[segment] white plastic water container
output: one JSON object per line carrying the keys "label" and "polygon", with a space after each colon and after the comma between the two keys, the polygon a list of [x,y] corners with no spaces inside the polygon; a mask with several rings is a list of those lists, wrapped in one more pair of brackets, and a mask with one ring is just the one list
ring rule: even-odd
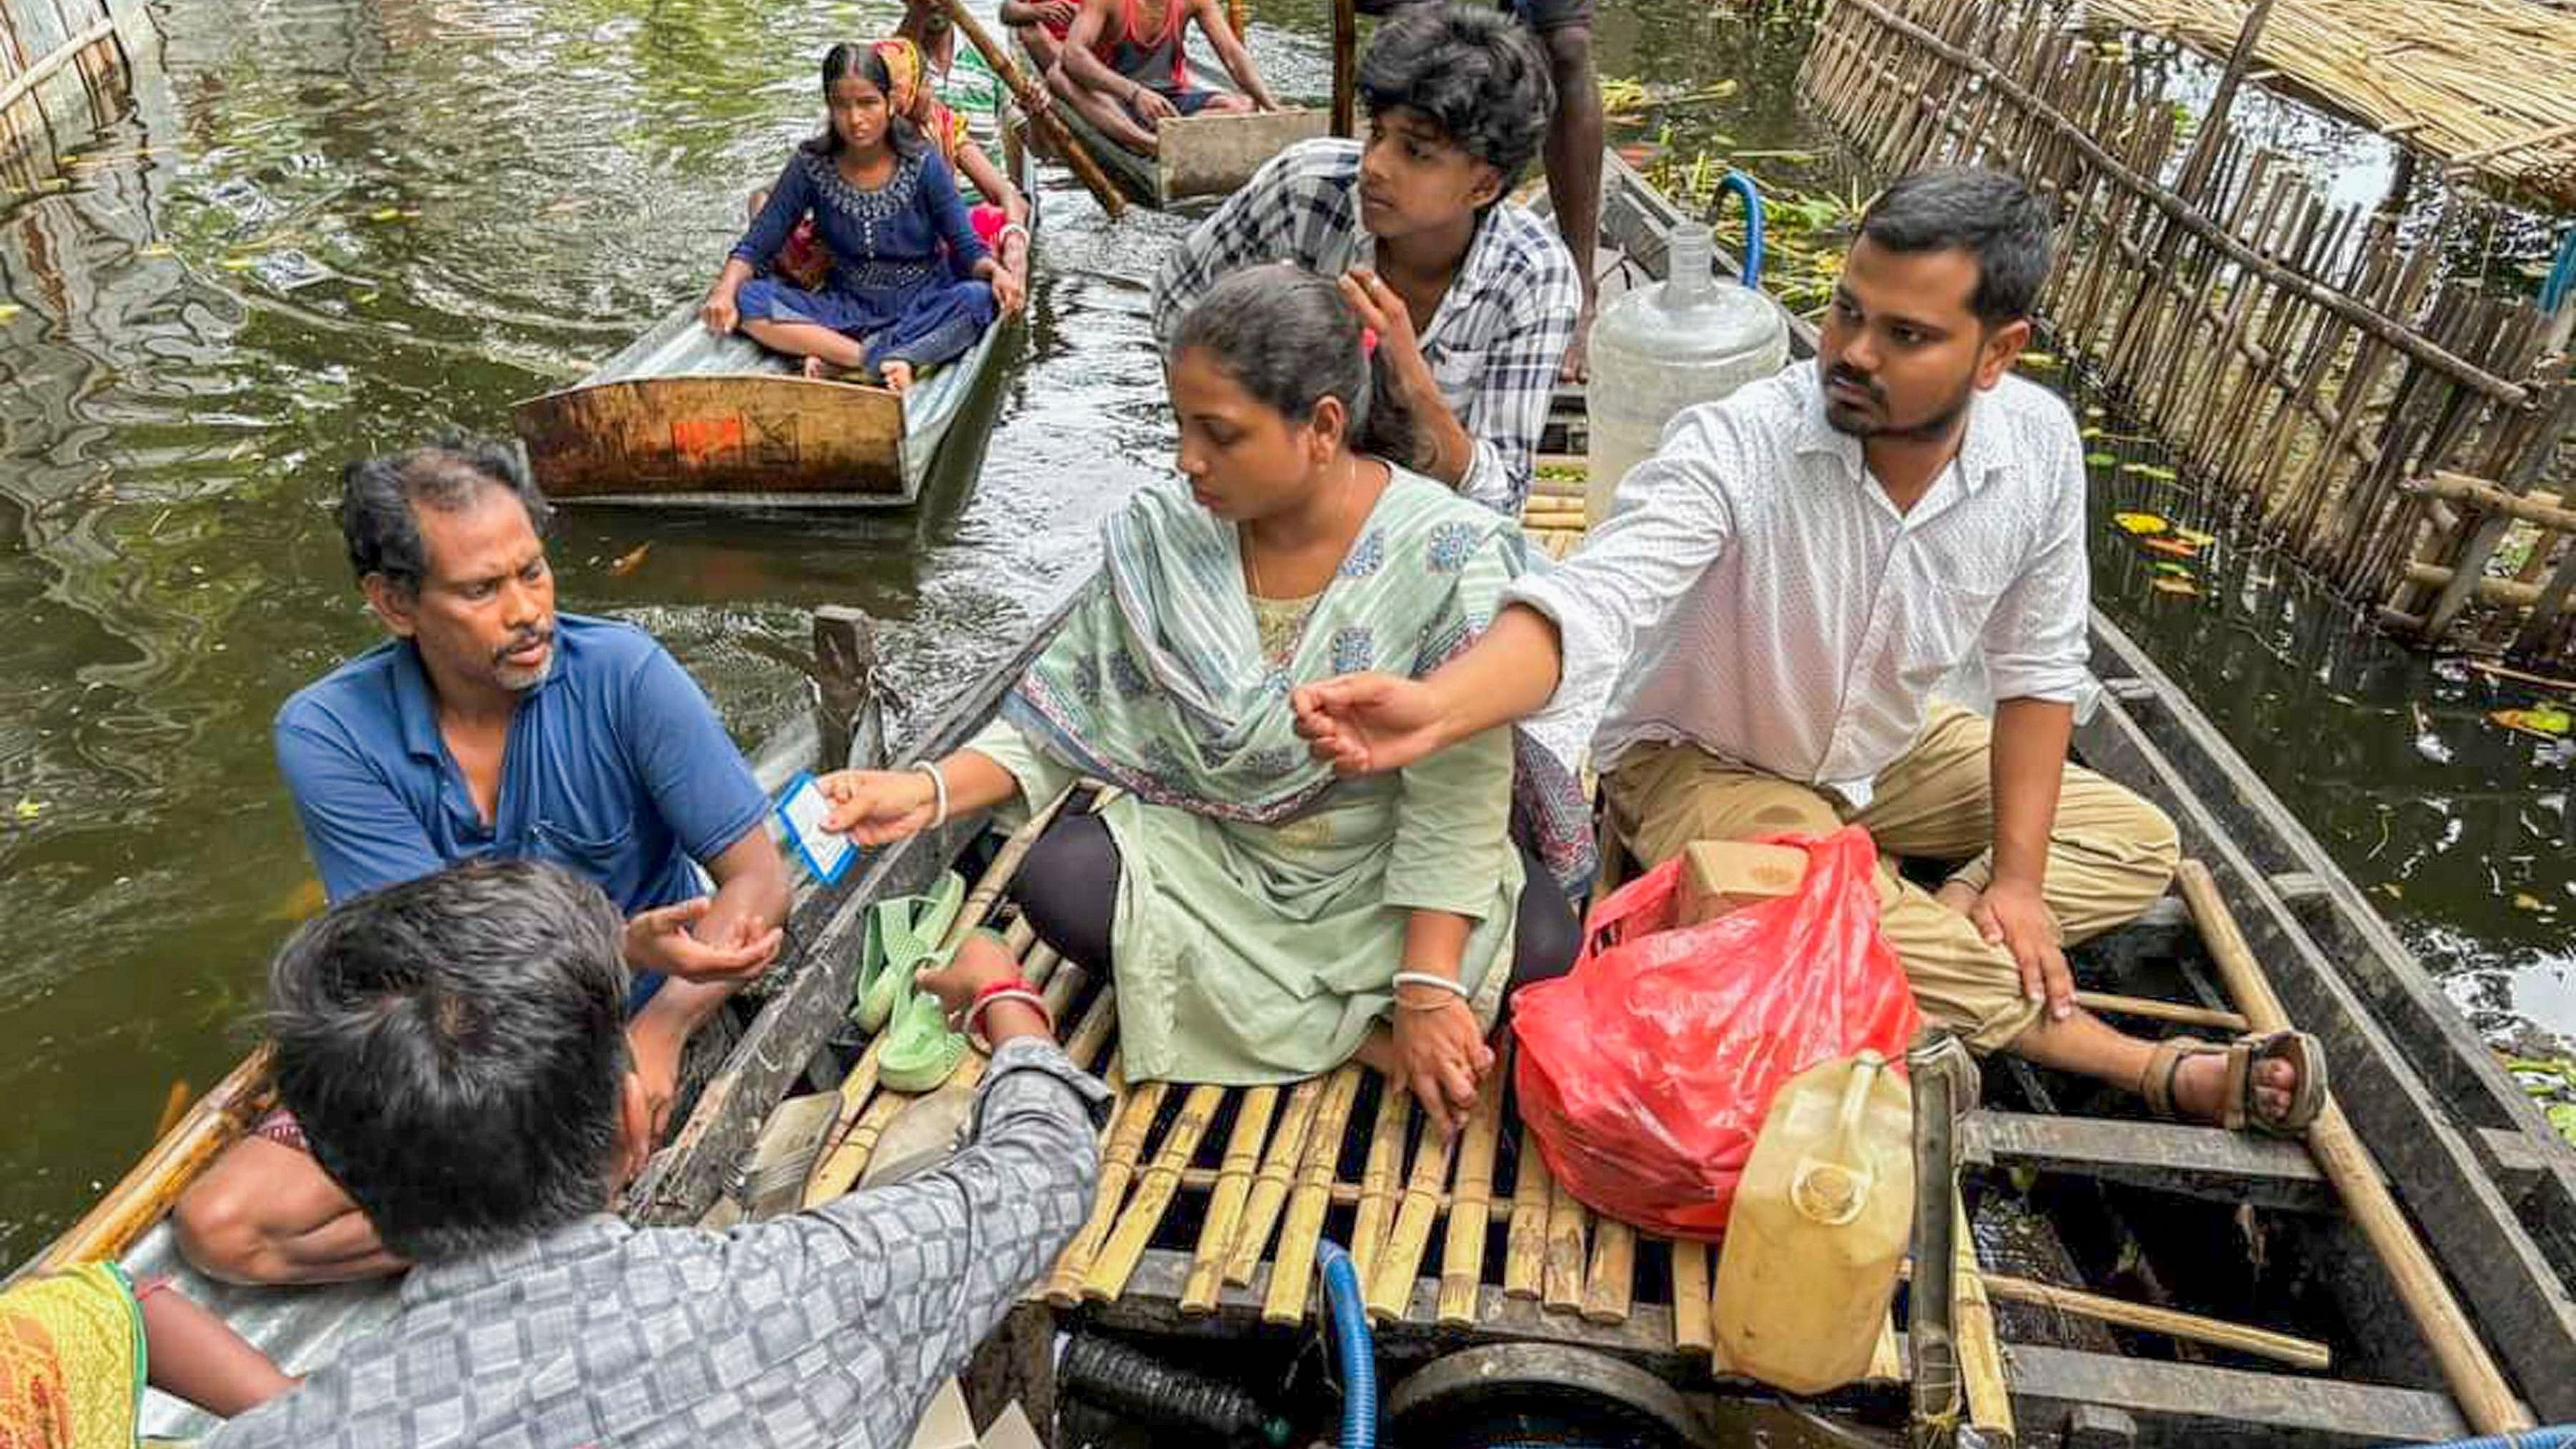
{"label": "white plastic water container", "polygon": [[[1713,275],[1711,233],[1704,224],[1688,221],[1671,232],[1667,280],[1627,292],[1602,307],[1591,334],[1586,402],[1589,419],[1587,522],[1597,525],[1606,515],[1617,484],[1634,465],[1652,453],[1667,422],[1686,406],[1723,399],[1738,388],[1780,370],[1789,356],[1789,334],[1779,307],[1749,284],[1722,283]],[[1754,209],[1753,244],[1747,248],[1748,283],[1758,283],[1758,205],[1744,192]]]}

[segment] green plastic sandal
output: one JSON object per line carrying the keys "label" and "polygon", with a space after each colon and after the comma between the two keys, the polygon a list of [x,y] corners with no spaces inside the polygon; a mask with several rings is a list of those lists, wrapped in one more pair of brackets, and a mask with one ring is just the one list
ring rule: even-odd
{"label": "green plastic sandal", "polygon": [[871,907],[865,924],[861,973],[854,992],[852,1019],[869,1034],[883,1030],[898,1000],[908,992],[913,973],[940,948],[962,906],[966,891],[964,879],[953,871],[943,875],[930,893],[882,901]]}
{"label": "green plastic sandal", "polygon": [[[965,1035],[949,1029],[945,1010],[935,995],[920,988],[909,971],[901,979],[900,993],[891,1005],[889,1024],[879,1056],[879,1082],[889,1091],[914,1095],[937,1090],[953,1073],[970,1048]],[[946,965],[954,949],[932,952],[915,970]]]}

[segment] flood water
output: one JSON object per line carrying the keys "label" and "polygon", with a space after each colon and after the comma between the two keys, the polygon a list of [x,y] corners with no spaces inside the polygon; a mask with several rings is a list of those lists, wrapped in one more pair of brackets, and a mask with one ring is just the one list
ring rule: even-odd
{"label": "flood water", "polygon": [[[351,586],[329,508],[341,462],[455,425],[500,432],[509,403],[569,380],[707,283],[740,218],[741,198],[813,124],[811,60],[827,41],[890,29],[894,4],[731,0],[194,0],[152,11],[160,36],[139,47],[131,90],[0,175],[0,899],[10,930],[0,961],[0,1265],[30,1254],[144,1148],[176,1079],[202,1090],[247,1047],[266,953],[311,900],[310,873],[270,759],[267,724],[284,696],[377,637]],[[887,619],[900,719],[934,707],[1016,639],[1089,565],[1098,518],[1166,463],[1169,435],[1145,310],[1147,279],[1182,222],[1138,211],[1114,226],[1061,177],[1047,193],[1029,328],[981,477],[941,479],[916,515],[758,521],[567,511],[554,546],[564,605],[649,627],[693,670],[746,743],[803,708],[807,608],[853,602]],[[2566,758],[2486,728],[2487,686],[2469,675],[2423,690],[2420,660],[2352,635],[2348,616],[2286,582],[2227,581],[2188,601],[2149,594],[2106,533],[2101,595],[2201,697],[2366,885],[2396,884],[2385,908],[2497,1030],[2526,1013],[2570,1032]],[[1794,109],[1795,31],[1711,15],[1704,0],[1613,0],[1600,30],[1603,71],[1687,92],[1732,77],[1736,95],[1647,122],[1678,148],[1821,149]],[[1320,93],[1325,9],[1256,0],[1255,47],[1285,93]]]}

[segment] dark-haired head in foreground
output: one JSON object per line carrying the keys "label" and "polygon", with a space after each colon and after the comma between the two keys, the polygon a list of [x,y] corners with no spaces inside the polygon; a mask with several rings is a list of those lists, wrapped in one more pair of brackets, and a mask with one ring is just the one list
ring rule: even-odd
{"label": "dark-haired head in foreground", "polygon": [[1509,192],[1540,147],[1554,98],[1544,58],[1520,27],[1498,11],[1448,3],[1412,6],[1381,26],[1362,60],[1355,87],[1371,121],[1362,167],[1362,221],[1382,241],[1445,228],[1457,230],[1462,244],[1476,217]]}
{"label": "dark-haired head in foreground", "polygon": [[2000,170],[1946,166],[1916,173],[1895,182],[1869,206],[1843,269],[1817,348],[1827,419],[1837,430],[1859,436],[1936,441],[1957,428],[1974,394],[1998,382],[2030,340],[2032,314],[2050,262],[2049,216],[2042,202],[2018,179]]}
{"label": "dark-haired head in foreground", "polygon": [[417,644],[424,669],[443,701],[479,705],[529,690],[545,679],[553,661],[556,595],[543,541],[551,510],[514,450],[503,444],[458,439],[352,463],[344,470],[339,516],[351,564],[370,606],[390,631]]}
{"label": "dark-haired head in foreground", "polygon": [[614,1184],[639,1161],[650,1136],[644,1090],[629,1068],[623,1024],[628,975],[620,956],[621,916],[596,886],[542,862],[493,860],[466,863],[348,900],[295,934],[271,967],[271,1026],[280,1092],[324,1168],[361,1207],[390,1251],[426,1263],[502,1247],[604,1210]]}

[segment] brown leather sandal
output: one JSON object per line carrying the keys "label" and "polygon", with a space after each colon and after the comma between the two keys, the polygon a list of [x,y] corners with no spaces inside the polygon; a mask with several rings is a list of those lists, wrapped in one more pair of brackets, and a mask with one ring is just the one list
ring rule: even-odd
{"label": "brown leather sandal", "polygon": [[[2170,1120],[2183,1117],[2173,1102],[2172,1085],[2183,1062],[2196,1056],[2217,1055],[2225,1057],[2218,1124],[2229,1130],[2252,1130],[2283,1137],[2300,1137],[2319,1115],[2329,1095],[2327,1067],[2320,1041],[2309,1032],[2284,1031],[2258,1035],[2250,1034],[2223,1045],[2185,1036],[2157,1042],[2138,1088],[2151,1113]],[[2291,1063],[2298,1077],[2287,1110],[2275,1115],[2260,1111],[2254,1080],[2255,1067],[2270,1059]]]}

